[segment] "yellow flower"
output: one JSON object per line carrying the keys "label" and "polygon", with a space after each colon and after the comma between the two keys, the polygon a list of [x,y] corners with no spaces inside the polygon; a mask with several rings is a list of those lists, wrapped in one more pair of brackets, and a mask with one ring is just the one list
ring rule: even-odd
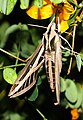
{"label": "yellow flower", "polygon": [[72,120],[77,120],[79,118],[79,114],[77,110],[78,109],[73,109],[71,110]]}
{"label": "yellow flower", "polygon": [[61,6],[62,5],[59,6],[58,4],[58,11],[57,9],[58,13],[57,17],[59,17],[60,21],[60,28],[61,32],[64,32],[69,28],[68,23],[68,22],[70,15],[74,13],[74,9],[72,5],[67,2],[63,2],[65,3]]}
{"label": "yellow flower", "polygon": [[56,21],[57,21],[58,16],[60,20],[61,32],[67,31],[66,30],[69,28],[68,23],[68,22],[70,15],[74,13],[74,9],[73,6],[66,1],[64,3],[60,4],[55,4],[51,2],[49,1],[51,0],[44,0],[43,5],[43,7],[42,8],[38,8],[35,6],[34,5],[29,8],[26,12],[31,18],[38,19],[46,19],[50,17],[54,14],[56,14]]}
{"label": "yellow flower", "polygon": [[51,2],[48,0],[44,0],[43,5],[43,7],[42,8],[38,8],[34,5],[29,8],[26,12],[31,18],[38,19],[45,19],[50,17],[55,13],[55,9],[52,3],[53,2]]}
{"label": "yellow flower", "polygon": [[78,16],[77,15],[76,20],[79,22],[81,22],[81,18]]}

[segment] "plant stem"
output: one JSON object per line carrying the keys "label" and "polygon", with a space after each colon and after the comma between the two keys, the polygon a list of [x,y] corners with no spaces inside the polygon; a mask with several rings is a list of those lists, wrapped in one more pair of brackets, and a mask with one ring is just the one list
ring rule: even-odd
{"label": "plant stem", "polygon": [[[34,108],[35,108],[35,109],[43,119],[44,120],[48,120],[41,112],[38,108],[36,108],[28,99],[28,103]],[[27,101],[27,98],[25,98],[25,101]]]}
{"label": "plant stem", "polygon": [[[75,36],[76,27],[77,25],[75,23],[74,27],[73,34],[72,47],[72,54],[74,49]],[[71,56],[70,61],[70,62],[68,70],[67,75],[69,74],[71,70],[72,62],[73,58]]]}
{"label": "plant stem", "polygon": [[22,64],[12,65],[5,66],[0,68],[0,70],[3,69],[7,68],[8,67],[14,67],[21,66],[25,66],[27,64],[23,63]]}
{"label": "plant stem", "polygon": [[36,110],[41,116],[44,120],[47,120],[43,114],[39,111],[40,110],[36,108]]}

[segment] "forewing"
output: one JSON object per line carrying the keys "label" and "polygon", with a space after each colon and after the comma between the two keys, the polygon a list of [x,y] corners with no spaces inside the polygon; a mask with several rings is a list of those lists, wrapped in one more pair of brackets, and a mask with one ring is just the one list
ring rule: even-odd
{"label": "forewing", "polygon": [[10,96],[12,98],[19,96],[23,94],[31,88],[32,88],[32,86],[36,83],[38,71],[39,69],[42,65],[44,61],[43,57],[42,57],[44,53],[44,48],[42,44],[40,45],[39,46],[33,54],[31,58],[27,63],[27,65],[23,68],[15,82],[11,88],[8,96]]}
{"label": "forewing", "polygon": [[60,103],[60,76],[62,65],[62,58],[61,45],[61,41],[58,35],[58,33],[55,38],[55,76],[56,90],[56,94],[57,102],[54,104],[56,105]]}

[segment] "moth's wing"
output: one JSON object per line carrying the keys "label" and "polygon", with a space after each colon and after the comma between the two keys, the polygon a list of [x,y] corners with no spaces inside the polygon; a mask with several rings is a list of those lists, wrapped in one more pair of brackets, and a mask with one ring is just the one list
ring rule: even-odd
{"label": "moth's wing", "polygon": [[33,54],[31,58],[27,63],[27,65],[23,68],[15,82],[11,88],[9,94],[7,95],[11,97],[9,98],[13,98],[19,96],[23,94],[31,88],[32,88],[32,86],[36,83],[38,71],[41,66],[42,66],[43,62],[44,62],[43,57],[40,56],[43,56],[44,52],[44,48],[42,44],[40,45],[39,46]]}
{"label": "moth's wing", "polygon": [[56,94],[57,102],[54,104],[56,105],[60,103],[60,75],[62,67],[62,56],[61,45],[61,41],[57,33],[56,37],[58,37],[54,39],[56,39],[55,42],[56,40],[55,47],[55,76],[56,90]]}

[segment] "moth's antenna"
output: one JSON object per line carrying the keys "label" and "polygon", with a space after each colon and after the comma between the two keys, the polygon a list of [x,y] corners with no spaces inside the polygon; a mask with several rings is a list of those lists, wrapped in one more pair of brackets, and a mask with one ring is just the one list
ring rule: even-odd
{"label": "moth's antenna", "polygon": [[[47,27],[38,25],[31,24],[27,24],[27,25],[36,27],[43,28],[47,29]],[[55,17],[54,16],[49,25],[49,28],[51,26],[53,21],[54,21]]]}
{"label": "moth's antenna", "polygon": [[58,16],[58,33],[60,33],[60,20]]}
{"label": "moth's antenna", "polygon": [[48,27],[38,25],[30,24],[27,25],[37,27],[41,28],[45,28],[46,29]]}

